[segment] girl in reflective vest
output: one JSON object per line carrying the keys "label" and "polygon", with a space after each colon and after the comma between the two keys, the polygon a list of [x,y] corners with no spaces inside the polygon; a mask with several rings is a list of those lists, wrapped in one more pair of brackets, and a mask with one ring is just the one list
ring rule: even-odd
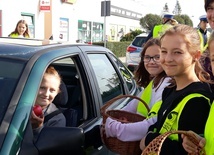
{"label": "girl in reflective vest", "polygon": [[[206,125],[204,135],[200,135],[200,136],[195,133],[191,131],[188,132],[194,133],[197,138],[198,136],[198,139],[200,147],[205,147],[205,151],[207,155],[213,155],[214,153],[214,131],[213,133],[214,128],[213,123],[214,125],[214,104],[212,104],[208,119]],[[182,135],[183,141],[183,146],[185,150],[189,153],[193,153],[197,152],[197,146],[193,143],[184,135]],[[210,55],[210,59],[213,60],[214,58],[214,33],[212,33],[208,42],[208,50]],[[214,73],[214,63],[212,60],[211,64],[213,75]]]}
{"label": "girl in reflective vest", "polygon": [[27,22],[24,20],[19,20],[17,24],[16,23],[16,27],[14,31],[9,34],[9,37],[16,38],[30,38],[28,26]]}
{"label": "girl in reflective vest", "polygon": [[[175,130],[192,130],[199,134],[203,134],[207,118],[208,118],[211,102],[212,104],[213,98],[212,93],[208,83],[206,83],[209,79],[208,73],[203,70],[198,60],[199,60],[201,54],[200,49],[200,38],[197,32],[197,30],[192,27],[185,25],[177,25],[167,30],[160,39],[161,45],[160,62],[163,68],[167,75],[173,77],[175,83],[164,89],[162,97],[162,103],[158,113],[157,121],[154,125],[150,127],[149,131],[145,137],[141,141],[140,146],[142,150],[155,138],[160,135],[168,131]],[[161,155],[167,155],[165,154],[176,155],[180,155],[187,154],[182,145],[182,139],[180,135],[172,135],[164,141],[161,151]]]}
{"label": "girl in reflective vest", "polygon": [[[160,57],[160,43],[159,39],[150,39],[145,45],[141,54],[141,60],[137,69],[135,73],[135,79],[138,85],[144,89],[138,96],[146,102],[151,109],[155,102],[161,100],[162,92],[165,87],[169,85],[169,82],[171,78],[167,77],[161,66],[159,62]],[[148,127],[156,122],[157,117],[153,117],[143,121],[135,123],[131,123],[123,124],[121,122],[114,120],[110,118],[107,118],[105,126],[105,129],[107,137],[116,137],[123,141],[136,141],[142,139],[148,131]],[[138,100],[134,99],[122,109],[131,112],[140,114],[144,116],[148,116],[148,112],[144,106]]]}

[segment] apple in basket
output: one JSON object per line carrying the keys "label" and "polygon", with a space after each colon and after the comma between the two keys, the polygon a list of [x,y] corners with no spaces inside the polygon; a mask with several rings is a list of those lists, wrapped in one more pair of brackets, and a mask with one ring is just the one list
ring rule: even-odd
{"label": "apple in basket", "polygon": [[33,112],[34,112],[36,116],[40,117],[41,116],[43,112],[42,111],[42,107],[39,105],[35,105],[33,108]]}

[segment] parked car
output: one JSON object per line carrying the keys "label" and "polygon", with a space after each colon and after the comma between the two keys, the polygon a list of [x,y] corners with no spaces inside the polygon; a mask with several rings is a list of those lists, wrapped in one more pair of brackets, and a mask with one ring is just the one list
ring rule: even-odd
{"label": "parked car", "polygon": [[[21,39],[9,38],[0,38],[0,107],[0,155],[62,155],[71,154],[75,155],[88,154],[105,155],[108,150],[101,142],[99,127],[103,118],[100,113],[100,108],[109,100],[119,95],[126,94],[137,95],[140,90],[133,79],[132,74],[114,54],[106,48],[99,46],[84,44],[59,43],[49,40],[45,41],[20,38]],[[44,72],[49,65],[54,66],[61,76],[64,84],[65,92],[66,96],[62,96],[63,92],[60,93],[53,102],[60,108],[65,115],[67,127],[45,127],[41,131],[37,141],[33,141],[33,134],[31,125],[29,120]],[[109,108],[119,109],[126,105],[131,100],[128,98],[116,102]]]}
{"label": "parked car", "polygon": [[131,70],[133,72],[137,67],[140,61],[140,54],[141,52],[143,47],[142,47],[145,42],[146,38],[148,35],[147,33],[143,33],[135,37],[133,41],[131,43],[127,48],[126,53],[126,64],[129,70]]}

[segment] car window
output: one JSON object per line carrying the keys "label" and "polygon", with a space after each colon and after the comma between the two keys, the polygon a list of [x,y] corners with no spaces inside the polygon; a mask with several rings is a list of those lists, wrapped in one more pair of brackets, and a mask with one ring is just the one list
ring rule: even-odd
{"label": "car window", "polygon": [[121,73],[121,74],[123,77],[125,81],[128,88],[129,92],[133,89],[135,84],[133,78],[132,78],[133,76],[132,75],[127,69],[124,65],[124,64],[119,61],[115,56],[111,54],[112,59],[114,60]]}
{"label": "car window", "polygon": [[105,54],[88,54],[90,61],[94,70],[99,87],[100,92],[102,97],[103,103],[104,103],[113,98],[121,94],[123,94],[122,85],[118,75],[116,71],[109,60]]}
{"label": "car window", "polygon": [[[69,123],[70,122],[68,126],[78,126],[84,121],[89,119],[93,117],[94,114],[92,110],[92,104],[89,104],[91,100],[87,100],[88,98],[83,96],[87,96],[90,94],[84,90],[88,90],[87,87],[86,80],[82,79],[87,76],[86,75],[82,75],[86,72],[82,72],[81,66],[77,61],[79,60],[77,56],[71,56],[73,57],[69,57],[58,60],[51,64],[57,69],[57,70],[60,74],[63,82],[66,86],[66,88],[68,95],[68,100],[66,104],[64,105],[58,105],[59,107],[63,107],[63,109],[67,109],[65,111],[66,119],[70,119]],[[85,95],[83,95],[82,96],[83,90]],[[84,87],[84,89],[81,88]]]}
{"label": "car window", "polygon": [[0,112],[0,122],[2,121],[3,117],[8,106],[11,98],[16,86],[18,80],[21,74],[24,67],[24,64],[14,60],[12,61],[10,61],[6,59],[0,59],[0,96],[0,107],[1,105]]}
{"label": "car window", "polygon": [[135,46],[139,47],[143,47],[142,46],[145,42],[146,41],[146,37],[140,36],[142,37],[136,37],[133,42],[132,44]]}

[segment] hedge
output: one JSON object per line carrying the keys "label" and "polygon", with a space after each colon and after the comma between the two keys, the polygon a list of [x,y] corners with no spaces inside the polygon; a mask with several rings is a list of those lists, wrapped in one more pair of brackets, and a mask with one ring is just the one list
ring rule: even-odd
{"label": "hedge", "polygon": [[[110,50],[118,57],[125,57],[126,53],[126,50],[129,45],[130,45],[131,41],[128,41],[124,42],[108,42],[106,43],[106,47]],[[97,45],[104,46],[104,43],[102,42],[94,42],[93,45]]]}

